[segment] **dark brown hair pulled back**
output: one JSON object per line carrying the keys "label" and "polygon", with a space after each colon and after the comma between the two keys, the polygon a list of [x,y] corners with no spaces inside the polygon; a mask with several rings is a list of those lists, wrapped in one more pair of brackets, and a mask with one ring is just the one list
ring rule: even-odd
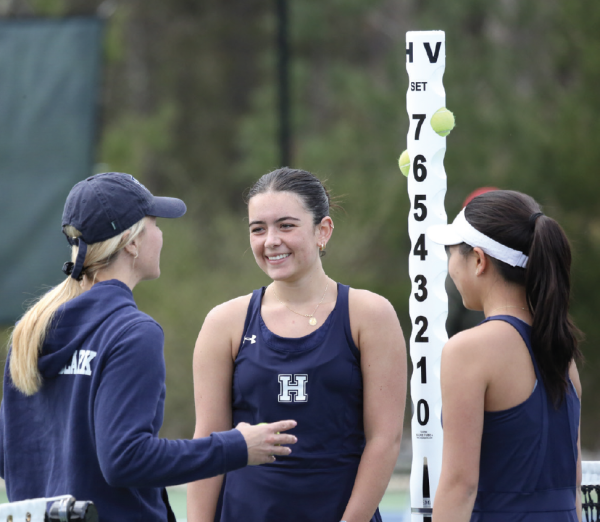
{"label": "dark brown hair pulled back", "polygon": [[259,194],[270,192],[289,192],[298,196],[307,210],[313,214],[313,223],[315,226],[319,224],[325,216],[329,216],[330,212],[330,197],[328,191],[320,180],[310,172],[298,169],[292,169],[288,167],[284,167],[263,175],[251,188],[246,197],[247,202],[253,197]]}
{"label": "dark brown hair pulled back", "polygon": [[490,258],[502,277],[509,282],[524,286],[529,307],[533,315],[531,341],[534,354],[548,393],[556,407],[562,402],[568,389],[568,370],[572,360],[581,360],[581,353],[577,345],[580,333],[569,317],[571,252],[568,240],[560,225],[553,219],[542,214],[538,203],[531,197],[515,191],[496,190],[476,197],[465,208],[465,218],[477,230],[504,245],[530,256],[526,268],[514,267],[494,258]]}

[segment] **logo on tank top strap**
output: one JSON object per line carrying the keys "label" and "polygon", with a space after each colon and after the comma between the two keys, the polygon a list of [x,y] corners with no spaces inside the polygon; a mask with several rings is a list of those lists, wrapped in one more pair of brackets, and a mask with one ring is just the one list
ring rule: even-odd
{"label": "logo on tank top strap", "polygon": [[251,344],[253,344],[257,342],[256,339],[256,335],[252,335],[251,337],[244,337],[243,339],[244,343],[246,341],[250,341]]}
{"label": "logo on tank top strap", "polygon": [[308,396],[306,389],[308,380],[308,374],[279,374],[278,379],[280,386],[280,392],[278,398],[278,402],[307,402]]}

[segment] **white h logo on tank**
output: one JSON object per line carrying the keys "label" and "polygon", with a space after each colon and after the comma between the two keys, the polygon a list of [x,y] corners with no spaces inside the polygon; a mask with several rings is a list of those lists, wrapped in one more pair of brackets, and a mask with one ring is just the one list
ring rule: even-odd
{"label": "white h logo on tank", "polygon": [[[307,402],[308,398],[306,391],[306,386],[308,379],[308,374],[298,374],[294,375],[290,374],[280,374],[278,378],[280,385],[280,393],[278,397],[279,402]],[[292,394],[295,397],[292,399]]]}

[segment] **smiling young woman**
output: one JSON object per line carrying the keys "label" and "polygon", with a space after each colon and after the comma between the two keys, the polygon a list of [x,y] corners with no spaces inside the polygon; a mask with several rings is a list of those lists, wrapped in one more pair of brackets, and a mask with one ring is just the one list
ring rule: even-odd
{"label": "smiling young woman", "polygon": [[323,269],[322,256],[335,228],[329,213],[329,195],[320,181],[309,172],[284,168],[264,175],[249,191],[248,202],[250,244],[257,264],[273,281],[268,286],[218,306],[207,317],[200,332],[194,355],[194,374],[196,409],[196,438],[242,421],[254,424],[292,417],[299,423],[293,432],[299,439],[291,454],[248,473],[229,473],[224,477],[190,484],[188,491],[188,518],[191,522],[236,521],[263,522],[268,520],[340,522],[365,522],[382,520],[377,509],[391,475],[400,447],[406,388],[406,350],[401,328],[394,310],[386,299],[369,291],[352,289],[330,279]]}

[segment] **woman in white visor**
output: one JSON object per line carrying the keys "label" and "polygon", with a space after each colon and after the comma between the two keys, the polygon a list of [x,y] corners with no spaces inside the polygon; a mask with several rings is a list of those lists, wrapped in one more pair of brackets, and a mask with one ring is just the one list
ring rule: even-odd
{"label": "woman in white visor", "polygon": [[581,472],[579,429],[581,387],[575,361],[581,357],[577,341],[578,331],[569,318],[571,252],[567,238],[558,223],[541,212],[540,207],[532,198],[519,192],[499,190],[477,196],[461,211],[452,224],[429,227],[428,240],[447,246],[449,251],[449,272],[467,308],[484,311],[485,321],[452,337],[444,347],[441,364],[441,378],[444,436],[442,471],[433,509],[433,522],[481,520],[488,522],[537,521],[551,522],[580,520],[579,488]]}

